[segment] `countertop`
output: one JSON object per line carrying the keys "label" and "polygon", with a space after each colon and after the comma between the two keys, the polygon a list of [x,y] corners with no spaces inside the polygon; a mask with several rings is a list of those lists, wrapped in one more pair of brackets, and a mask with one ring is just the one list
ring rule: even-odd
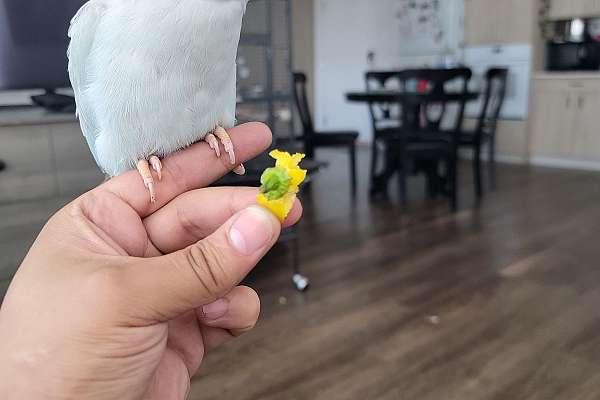
{"label": "countertop", "polygon": [[576,79],[600,79],[600,71],[576,71],[562,72],[536,71],[533,75],[533,79],[567,79],[571,80]]}

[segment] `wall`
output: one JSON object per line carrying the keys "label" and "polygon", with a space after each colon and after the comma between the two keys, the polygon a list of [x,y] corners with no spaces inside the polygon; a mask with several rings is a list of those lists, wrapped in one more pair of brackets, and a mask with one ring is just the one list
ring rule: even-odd
{"label": "wall", "polygon": [[294,71],[300,71],[306,73],[308,78],[308,91],[309,101],[312,109],[314,109],[314,68],[315,62],[314,58],[315,54],[314,41],[314,0],[292,0],[292,26],[293,67]]}
{"label": "wall", "polygon": [[[391,69],[395,68],[438,65],[443,60],[443,51],[439,48],[431,48],[417,35],[409,39],[403,36],[398,20],[398,10],[402,0],[379,0],[375,1],[353,0],[315,0],[315,125],[322,130],[359,130],[361,141],[370,141],[372,135],[367,107],[363,104],[348,103],[345,99],[345,93],[352,90],[364,90],[364,73],[370,69]],[[461,36],[460,21],[462,0],[445,0],[442,4],[445,17],[443,21],[451,38],[445,46],[451,51],[455,51]],[[370,50],[375,53],[375,61],[372,65],[367,62],[367,54]]]}

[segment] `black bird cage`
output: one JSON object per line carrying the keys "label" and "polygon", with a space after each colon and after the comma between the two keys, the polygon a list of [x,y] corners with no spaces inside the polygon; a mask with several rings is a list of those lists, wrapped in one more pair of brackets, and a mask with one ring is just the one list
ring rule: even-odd
{"label": "black bird cage", "polygon": [[254,121],[264,122],[272,129],[275,139],[290,139],[293,135],[293,123],[292,64],[291,4],[289,0],[251,0],[247,7],[237,59],[238,102],[237,117],[239,123]]}

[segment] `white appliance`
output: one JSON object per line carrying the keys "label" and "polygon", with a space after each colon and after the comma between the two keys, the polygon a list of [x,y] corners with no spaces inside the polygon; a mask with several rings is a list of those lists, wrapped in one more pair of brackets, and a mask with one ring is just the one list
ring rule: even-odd
{"label": "white appliance", "polygon": [[[464,64],[473,70],[472,89],[478,91],[483,91],[485,87],[485,72],[492,67],[505,67],[510,70],[506,98],[501,115],[501,119],[520,120],[527,120],[529,100],[529,86],[532,67],[532,46],[525,44],[514,44],[514,45],[466,47],[464,54]],[[482,99],[478,101],[469,103],[466,110],[466,115],[470,117],[477,117],[481,111]]]}

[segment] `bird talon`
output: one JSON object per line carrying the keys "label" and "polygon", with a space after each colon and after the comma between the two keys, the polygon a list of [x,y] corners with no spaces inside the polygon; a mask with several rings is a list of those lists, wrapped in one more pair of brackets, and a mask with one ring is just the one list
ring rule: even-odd
{"label": "bird talon", "polygon": [[245,175],[246,171],[245,166],[242,164],[239,165],[233,169],[233,172],[238,175],[242,176]]}
{"label": "bird talon", "polygon": [[137,165],[137,169],[139,173],[142,178],[144,185],[150,193],[150,200],[152,204],[156,202],[156,197],[155,182],[150,169],[150,163],[146,160],[140,160]]}
{"label": "bird talon", "polygon": [[162,168],[162,163],[158,157],[153,155],[150,159],[150,164],[155,172],[157,173],[159,182],[160,181],[162,181],[162,172],[163,166]]}
{"label": "bird talon", "polygon": [[205,141],[209,144],[210,148],[215,151],[217,158],[220,158],[221,154],[219,143],[215,135],[211,133],[205,137]]}
{"label": "bird talon", "polygon": [[213,134],[220,140],[223,145],[225,150],[229,155],[231,164],[234,165],[236,164],[236,158],[233,144],[229,135],[225,129],[218,125]]}
{"label": "bird talon", "polygon": [[149,192],[150,192],[150,201],[152,204],[156,203],[156,194],[154,182],[150,182],[147,187]]}

